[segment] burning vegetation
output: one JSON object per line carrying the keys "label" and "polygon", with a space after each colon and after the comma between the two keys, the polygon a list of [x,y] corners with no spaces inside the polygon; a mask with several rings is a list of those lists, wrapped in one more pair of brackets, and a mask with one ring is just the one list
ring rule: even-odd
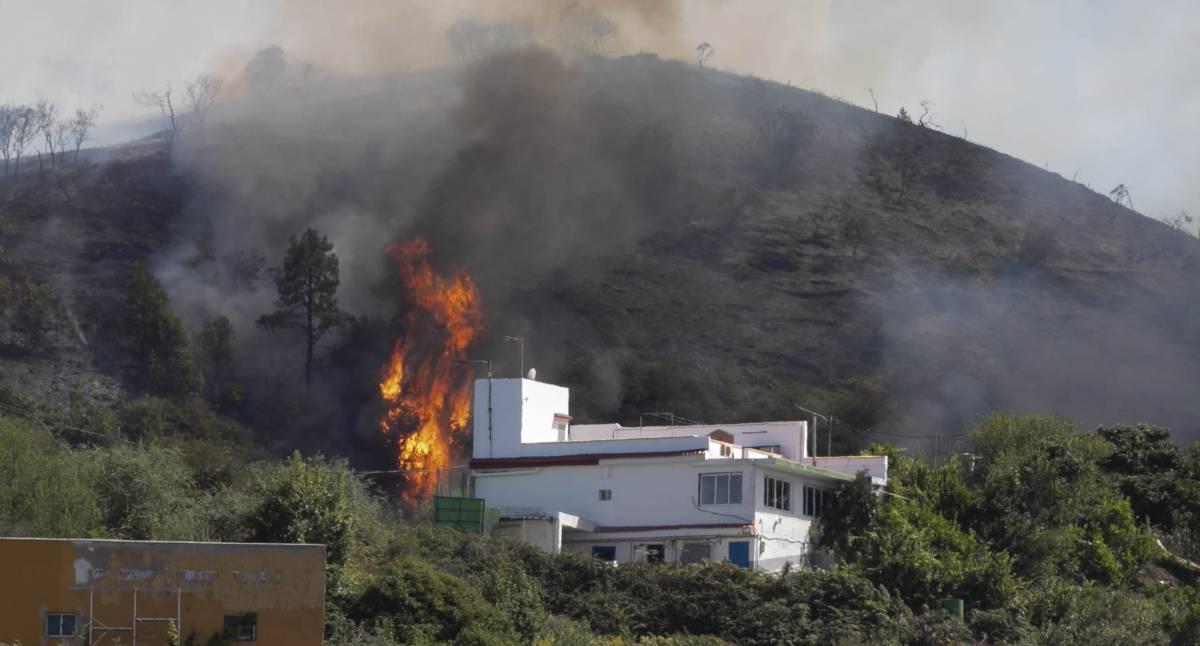
{"label": "burning vegetation", "polygon": [[461,269],[452,279],[436,275],[429,261],[430,247],[424,239],[416,238],[407,242],[388,244],[387,251],[397,266],[407,308],[403,321],[403,334],[396,340],[380,385],[380,395],[388,408],[380,422],[381,430],[397,444],[397,467],[408,472],[404,498],[411,503],[429,497],[437,486],[439,470],[449,467],[464,448],[471,397],[471,374],[455,363],[465,360],[467,350],[483,331],[483,320],[478,291],[472,279]]}

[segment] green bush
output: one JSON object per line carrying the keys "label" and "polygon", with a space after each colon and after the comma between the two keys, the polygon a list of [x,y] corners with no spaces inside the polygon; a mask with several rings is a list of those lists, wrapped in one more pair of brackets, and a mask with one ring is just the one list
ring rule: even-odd
{"label": "green bush", "polygon": [[304,460],[297,452],[282,466],[269,473],[256,484],[262,495],[262,501],[249,520],[250,537],[256,542],[317,543],[326,546],[327,561],[334,569],[344,563],[350,546],[353,517],[351,509],[347,469],[344,463],[330,463],[320,458]]}
{"label": "green bush", "polygon": [[197,509],[197,493],[193,488],[190,472],[179,451],[155,446],[130,447],[123,446],[85,451],[84,456],[92,461],[96,476],[93,485],[104,513],[103,524],[106,534],[126,539],[189,540],[204,536],[203,519]]}
{"label": "green bush", "polygon": [[480,646],[519,643],[511,624],[497,608],[490,604],[466,581],[435,569],[430,563],[410,558],[401,558],[385,565],[347,604],[347,615],[356,621],[374,625],[377,633],[385,634],[398,642],[408,644],[468,644]]}
{"label": "green bush", "polygon": [[[864,475],[840,487],[819,526],[820,540],[840,555],[844,565],[829,572],[797,571],[766,573],[716,563],[611,565],[580,554],[545,555],[528,544],[407,522],[343,463],[322,458],[251,461],[232,427],[199,400],[143,399],[122,406],[116,417],[137,442],[76,436],[54,425],[86,418],[97,428],[108,428],[114,417],[76,400],[67,411],[31,402],[9,387],[0,387],[0,401],[35,412],[46,424],[0,417],[0,534],[19,535],[325,543],[328,548],[326,643],[385,646],[400,644],[533,644],[565,646],[830,644],[1085,643],[1196,644],[1200,631],[1200,587],[1151,582],[1143,567],[1154,556],[1151,537],[1124,493],[1128,477],[1152,476],[1160,433],[1081,434],[1062,419],[997,415],[972,429],[972,452],[936,466],[885,445],[870,448],[890,458],[890,481],[881,495]],[[1156,499],[1182,529],[1200,504],[1200,447],[1192,447],[1171,470],[1178,496]],[[947,596],[966,601],[966,623],[951,618],[940,606]],[[1113,446],[1131,446],[1154,449],[1113,456]],[[1173,574],[1187,580],[1188,570],[1180,565]]]}
{"label": "green bush", "polygon": [[94,488],[96,473],[92,462],[72,452],[67,443],[32,423],[0,416],[0,503],[0,534],[14,536],[85,537],[102,534],[103,503]]}

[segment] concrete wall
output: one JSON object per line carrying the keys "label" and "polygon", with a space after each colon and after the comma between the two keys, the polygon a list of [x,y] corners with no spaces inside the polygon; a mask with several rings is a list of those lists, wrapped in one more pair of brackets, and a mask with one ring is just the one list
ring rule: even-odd
{"label": "concrete wall", "polygon": [[[132,626],[134,591],[137,587],[138,616],[175,617],[177,604],[183,615],[179,633],[185,639],[193,633],[200,644],[223,629],[224,616],[257,613],[258,645],[319,646],[322,642],[324,614],[325,547],[310,545],[268,545],[0,538],[0,642],[19,640],[24,646],[83,643],[82,637],[73,642],[43,637],[46,612],[76,612],[81,633],[90,618],[98,625]],[[166,622],[139,624],[138,644],[165,645]],[[96,636],[95,646],[114,644],[118,636],[127,645],[132,643],[130,632]],[[89,589],[94,613],[89,617]]]}
{"label": "concrete wall", "polygon": [[757,567],[755,560],[758,539],[751,535],[741,535],[737,536],[710,534],[694,530],[690,536],[646,536],[633,538],[606,536],[602,534],[572,537],[569,541],[564,539],[563,550],[591,556],[593,546],[615,546],[616,561],[620,563],[645,562],[648,545],[662,545],[664,549],[664,561],[670,563],[679,562],[684,543],[710,543],[710,561],[721,562],[729,560],[729,543],[734,542],[749,542],[752,566]]}
{"label": "concrete wall", "polygon": [[561,546],[559,539],[559,529],[555,519],[534,519],[502,519],[496,529],[496,535],[526,542],[549,554],[557,553]]}
{"label": "concrete wall", "polygon": [[520,448],[518,456],[526,457],[544,457],[605,454],[708,450],[710,446],[710,440],[706,437],[686,437],[675,437],[595,441],[544,442],[523,444]]}
{"label": "concrete wall", "polygon": [[[831,491],[837,483],[816,478],[804,477],[785,470],[765,468],[755,468],[755,528],[760,537],[759,556],[759,568],[771,570],[781,569],[786,562],[795,565],[805,564],[808,553],[814,549],[809,538],[815,519],[803,514],[803,486],[809,486]],[[790,482],[791,511],[784,511],[767,507],[762,493],[767,477]]]}
{"label": "concrete wall", "polygon": [[856,475],[861,471],[866,471],[870,477],[882,482],[886,481],[888,464],[886,456],[835,456],[831,457],[816,457],[812,462],[814,466],[849,475]]}
{"label": "concrete wall", "polygon": [[[804,485],[830,490],[837,484],[826,479],[804,476],[789,470],[761,464],[757,460],[708,460],[685,458],[633,458],[602,460],[598,466],[562,466],[525,469],[501,475],[476,474],[476,495],[485,499],[489,506],[532,509],[547,513],[562,511],[591,520],[603,528],[661,528],[630,537],[615,533],[564,532],[562,548],[589,553],[592,545],[615,545],[619,562],[638,561],[637,545],[649,542],[702,540],[740,530],[697,527],[670,529],[675,526],[748,523],[754,526],[750,556],[758,569],[778,570],[788,563],[803,565],[812,549],[810,534],[814,519],[803,514],[803,489]],[[698,506],[699,475],[703,473],[742,473],[742,504]],[[766,507],[763,495],[764,479],[768,476],[791,483],[792,510],[783,511]],[[727,559],[727,539],[714,541],[714,561]],[[612,490],[611,501],[599,500],[600,489]],[[668,551],[668,561],[677,558],[674,552]]]}
{"label": "concrete wall", "polygon": [[[521,442],[552,442],[558,439],[553,426],[555,414],[569,414],[569,390],[560,386],[524,379],[477,379],[474,386],[473,423],[473,457],[477,459],[516,457],[521,456]],[[489,418],[489,384],[490,390],[491,412]]]}
{"label": "concrete wall", "polygon": [[[602,526],[629,526],[753,522],[753,504],[749,463],[745,461],[725,461],[715,464],[689,457],[674,458],[637,458],[602,460],[595,466],[553,466],[524,470],[512,475],[475,473],[475,494],[492,507],[536,508],[546,512],[561,511],[591,520]],[[743,504],[708,506],[697,510],[699,475],[708,472],[721,473],[738,472],[743,474]],[[601,489],[612,490],[612,500],[601,501],[598,494]]]}
{"label": "concrete wall", "polygon": [[733,444],[749,447],[779,445],[782,457],[797,460],[807,456],[807,423],[803,421],[784,421],[717,425],[662,426],[625,428],[615,424],[576,425],[571,428],[571,441],[587,441],[667,437],[706,436],[715,431],[724,431],[733,436]]}

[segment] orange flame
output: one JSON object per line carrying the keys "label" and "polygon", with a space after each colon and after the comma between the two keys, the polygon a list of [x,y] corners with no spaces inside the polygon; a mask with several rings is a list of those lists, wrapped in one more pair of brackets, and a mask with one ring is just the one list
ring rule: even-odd
{"label": "orange flame", "polygon": [[[430,248],[425,240],[418,238],[406,242],[390,244],[385,248],[398,267],[409,308],[405,317],[406,335],[396,340],[379,390],[388,409],[380,423],[381,430],[390,436],[398,435],[398,468],[408,470],[404,499],[415,502],[433,495],[437,482],[437,470],[449,467],[465,442],[471,402],[470,373],[454,363],[465,359],[466,351],[483,330],[482,313],[478,292],[472,279],[461,270],[451,280],[436,275],[429,262]],[[429,330],[436,343],[424,335]]]}

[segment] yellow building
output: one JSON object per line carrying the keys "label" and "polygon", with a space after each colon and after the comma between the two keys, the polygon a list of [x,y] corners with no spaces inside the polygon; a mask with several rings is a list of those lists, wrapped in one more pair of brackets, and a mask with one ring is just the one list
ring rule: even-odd
{"label": "yellow building", "polygon": [[181,645],[190,637],[200,646],[219,634],[228,645],[247,642],[275,646],[319,646],[323,639],[325,564],[324,545],[213,543],[19,538],[0,538],[0,642],[20,641],[22,645],[164,646],[171,623],[177,627]]}

